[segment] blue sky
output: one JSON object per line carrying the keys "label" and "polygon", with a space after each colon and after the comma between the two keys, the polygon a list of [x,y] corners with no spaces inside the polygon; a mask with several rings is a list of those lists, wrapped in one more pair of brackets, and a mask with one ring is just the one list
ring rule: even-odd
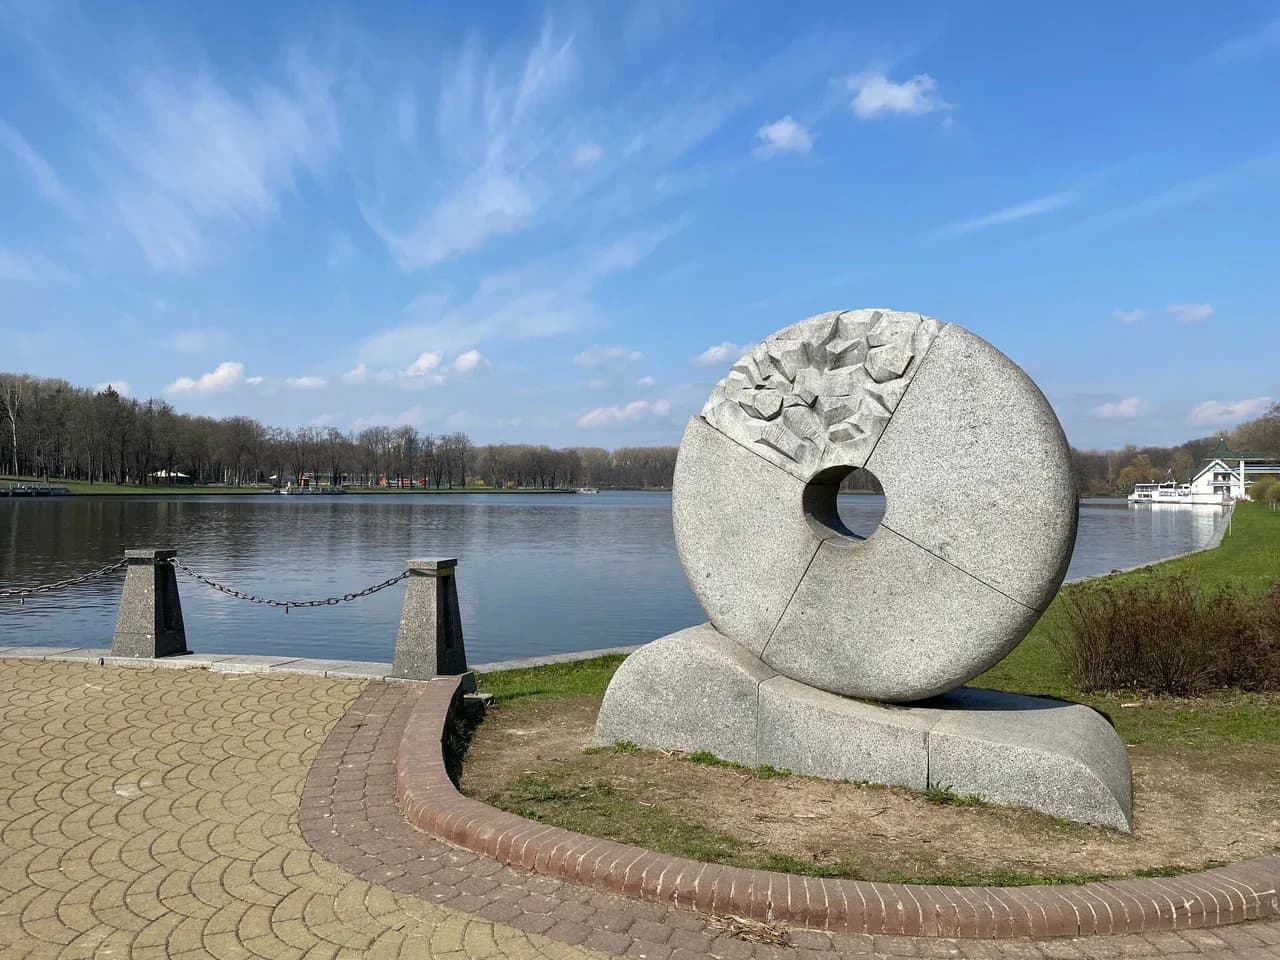
{"label": "blue sky", "polygon": [[1077,447],[1176,442],[1227,428],[1280,398],[1280,5],[1273,3],[992,4],[700,3],[574,4],[65,4],[0,2],[0,366],[88,384],[118,383],[133,396],[164,396],[185,412],[250,415],[278,425],[408,423],[430,432],[465,430],[478,442],[527,441],[566,445],[673,443],[742,346],[819,310],[876,306],[919,311],[970,327],[1022,364],[1046,392]]}

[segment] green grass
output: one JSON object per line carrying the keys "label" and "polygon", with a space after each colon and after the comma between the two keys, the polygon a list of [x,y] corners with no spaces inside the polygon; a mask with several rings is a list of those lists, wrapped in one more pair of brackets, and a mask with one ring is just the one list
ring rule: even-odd
{"label": "green grass", "polygon": [[[1035,695],[1054,696],[1091,704],[1112,719],[1125,742],[1203,746],[1226,746],[1253,743],[1280,743],[1280,697],[1229,691],[1193,700],[1143,698],[1126,691],[1086,695],[1075,688],[1052,637],[1063,628],[1062,602],[1056,599],[1027,638],[1002,662],[972,681],[973,685]],[[1280,580],[1280,513],[1260,504],[1244,503],[1236,507],[1230,532],[1216,549],[1115,576],[1120,584],[1167,578],[1188,570],[1207,589],[1225,585],[1260,594]],[[488,674],[480,677],[480,686],[501,701],[602,695],[624,656],[614,655],[584,661]]]}

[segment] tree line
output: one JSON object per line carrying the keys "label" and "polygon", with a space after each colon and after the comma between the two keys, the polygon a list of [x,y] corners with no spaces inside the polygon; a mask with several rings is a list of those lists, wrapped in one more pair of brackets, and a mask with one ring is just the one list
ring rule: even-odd
{"label": "tree line", "polygon": [[0,372],[0,472],[22,477],[143,485],[171,483],[177,473],[194,483],[236,486],[282,483],[306,476],[322,483],[450,488],[479,483],[489,487],[556,488],[587,485],[601,487],[662,487],[671,485],[676,447],[575,448],[553,449],[545,445],[513,444],[475,446],[464,432],[432,434],[409,426],[373,426],[349,433],[333,427],[277,428],[243,416],[215,418],[178,413],[166,400],[127,398],[110,387],[97,391],[74,386],[66,380]]}
{"label": "tree line", "polygon": [[[166,400],[125,398],[109,386],[99,391],[73,386],[66,380],[0,372],[0,471],[20,476],[142,485],[167,482],[177,472],[197,483],[235,486],[275,483],[306,475],[331,484],[455,487],[478,483],[488,487],[555,488],[580,486],[646,488],[671,486],[677,447],[562,448],[528,444],[474,445],[464,432],[426,434],[411,426],[373,426],[350,433],[331,427],[272,428],[248,417],[212,418],[179,413]],[[1135,483],[1173,479],[1186,482],[1219,441],[1217,435],[1169,447],[1131,445],[1119,450],[1071,450],[1078,489],[1085,495],[1127,493]],[[1225,436],[1231,449],[1280,454],[1280,406],[1278,402],[1259,418],[1240,425]],[[878,482],[863,470],[846,479],[845,489],[879,491]]]}

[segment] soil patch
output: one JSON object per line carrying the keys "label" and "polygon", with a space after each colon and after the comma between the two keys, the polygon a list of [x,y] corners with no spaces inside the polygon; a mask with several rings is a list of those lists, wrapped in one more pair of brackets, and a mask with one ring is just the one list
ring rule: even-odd
{"label": "soil patch", "polygon": [[1262,743],[1227,749],[1163,744],[1131,746],[1136,830],[1131,836],[1075,824],[1034,812],[970,802],[940,793],[931,797],[903,789],[847,784],[723,764],[705,756],[589,746],[600,697],[519,700],[494,707],[475,731],[464,762],[462,792],[511,812],[573,830],[711,862],[816,875],[887,881],[1006,884],[1182,872],[1274,852],[1280,843],[1280,744]]}

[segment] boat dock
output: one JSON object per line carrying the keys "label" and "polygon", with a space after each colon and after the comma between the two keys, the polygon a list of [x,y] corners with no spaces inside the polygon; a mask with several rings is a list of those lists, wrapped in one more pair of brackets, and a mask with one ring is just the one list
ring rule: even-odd
{"label": "boat dock", "polygon": [[0,486],[0,497],[39,497],[66,496],[70,495],[70,490],[64,486],[24,485],[8,485]]}

